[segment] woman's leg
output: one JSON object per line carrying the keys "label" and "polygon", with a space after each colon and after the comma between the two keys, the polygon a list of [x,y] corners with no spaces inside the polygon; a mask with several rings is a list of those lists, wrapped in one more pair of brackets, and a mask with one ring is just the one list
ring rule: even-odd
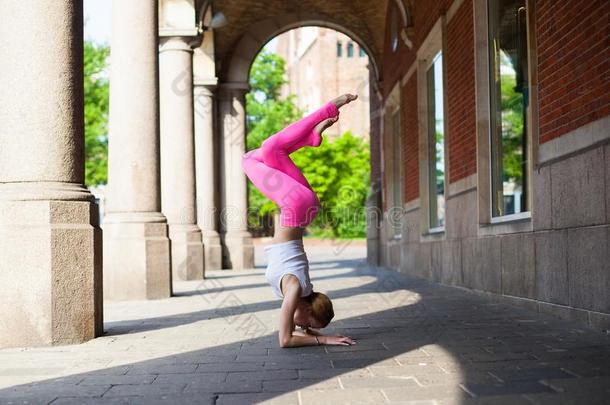
{"label": "woman's leg", "polygon": [[261,146],[262,158],[265,164],[281,171],[289,175],[304,185],[309,186],[306,180],[288,155],[300,147],[305,146],[319,146],[321,141],[321,137],[319,133],[313,130],[317,124],[326,119],[338,116],[339,112],[334,103],[330,102],[321,108],[266,139]]}
{"label": "woman's leg", "polygon": [[242,167],[245,173],[257,188],[266,196],[277,204],[280,208],[280,221],[282,226],[293,227],[302,227],[307,225],[313,221],[320,207],[320,203],[315,193],[308,185],[303,184],[286,173],[265,164],[261,157],[262,153],[260,149],[255,149],[245,154],[242,159]]}

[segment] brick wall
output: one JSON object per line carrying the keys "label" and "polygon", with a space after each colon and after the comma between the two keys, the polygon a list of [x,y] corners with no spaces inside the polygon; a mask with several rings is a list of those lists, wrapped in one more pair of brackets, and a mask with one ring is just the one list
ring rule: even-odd
{"label": "brick wall", "polygon": [[569,1],[541,0],[537,2],[536,16],[539,90],[539,111],[540,143],[547,142],[588,123],[604,117],[610,114],[610,58],[608,49],[610,38],[610,1],[606,0]]}
{"label": "brick wall", "polygon": [[418,122],[417,99],[417,75],[413,74],[402,89],[402,100],[401,131],[402,139],[401,139],[403,163],[403,197],[405,203],[419,197],[419,170],[418,147]]}
{"label": "brick wall", "polygon": [[448,135],[446,140],[448,147],[449,182],[452,183],[470,175],[475,174],[477,170],[476,153],[476,122],[475,99],[474,38],[473,6],[471,1],[464,1],[447,25],[447,35],[446,52],[444,60],[447,72],[446,90],[448,106],[447,112],[448,128]]}

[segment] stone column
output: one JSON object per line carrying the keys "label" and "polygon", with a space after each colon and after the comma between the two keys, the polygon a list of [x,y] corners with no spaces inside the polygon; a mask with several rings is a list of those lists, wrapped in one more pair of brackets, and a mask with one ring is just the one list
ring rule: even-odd
{"label": "stone column", "polygon": [[0,164],[0,347],[81,343],[103,333],[102,305],[102,244],[98,210],[93,197],[84,186],[83,53],[83,15],[82,2],[66,0],[7,0],[2,2],[0,20]]}
{"label": "stone column", "polygon": [[159,143],[159,112],[157,28],[157,5],[155,1],[141,0],[124,2],[115,0],[113,4],[113,20],[111,53],[109,139],[109,173],[104,224],[104,280],[105,296],[110,300],[163,298],[171,295],[170,244],[167,234],[167,221],[161,213],[160,192]]}
{"label": "stone column", "polygon": [[185,280],[203,279],[204,255],[201,231],[197,225],[194,141],[192,52],[188,37],[166,37],[161,39],[160,49],[161,125],[161,168],[162,210],[168,220],[172,251],[172,274],[174,279]]}
{"label": "stone column", "polygon": [[224,181],[222,188],[222,202],[221,223],[227,268],[238,269],[253,268],[254,252],[251,235],[247,229],[247,187],[246,178],[241,166],[241,159],[245,151],[246,122],[245,109],[245,94],[249,89],[248,83],[222,83],[220,90],[220,116],[221,138],[220,143],[222,147],[221,156],[221,177]]}
{"label": "stone column", "polygon": [[195,137],[196,184],[197,206],[197,221],[202,233],[204,248],[205,270],[218,270],[222,268],[222,255],[220,239],[217,229],[216,190],[215,184],[216,168],[215,162],[214,125],[213,117],[214,109],[214,96],[213,91],[216,81],[196,80],[194,86],[194,97],[195,113],[194,117]]}

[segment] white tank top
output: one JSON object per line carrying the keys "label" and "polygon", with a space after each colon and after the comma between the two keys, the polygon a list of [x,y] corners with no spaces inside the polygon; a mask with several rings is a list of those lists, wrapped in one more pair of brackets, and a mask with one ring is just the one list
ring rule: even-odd
{"label": "white tank top", "polygon": [[297,277],[301,286],[301,297],[307,296],[311,294],[313,290],[313,286],[310,281],[308,259],[304,250],[303,242],[301,239],[297,239],[265,246],[264,249],[267,255],[268,263],[265,275],[274,292],[277,297],[282,298],[281,283],[282,277],[286,274],[291,274]]}

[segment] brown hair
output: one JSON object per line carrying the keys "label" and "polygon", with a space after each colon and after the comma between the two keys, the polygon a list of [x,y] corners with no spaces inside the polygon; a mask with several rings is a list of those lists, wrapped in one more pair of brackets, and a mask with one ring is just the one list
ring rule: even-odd
{"label": "brown hair", "polygon": [[333,306],[331,301],[328,296],[322,293],[316,292],[312,292],[308,297],[304,297],[311,305],[311,313],[314,318],[322,324],[322,327],[326,327],[330,322],[334,316]]}

